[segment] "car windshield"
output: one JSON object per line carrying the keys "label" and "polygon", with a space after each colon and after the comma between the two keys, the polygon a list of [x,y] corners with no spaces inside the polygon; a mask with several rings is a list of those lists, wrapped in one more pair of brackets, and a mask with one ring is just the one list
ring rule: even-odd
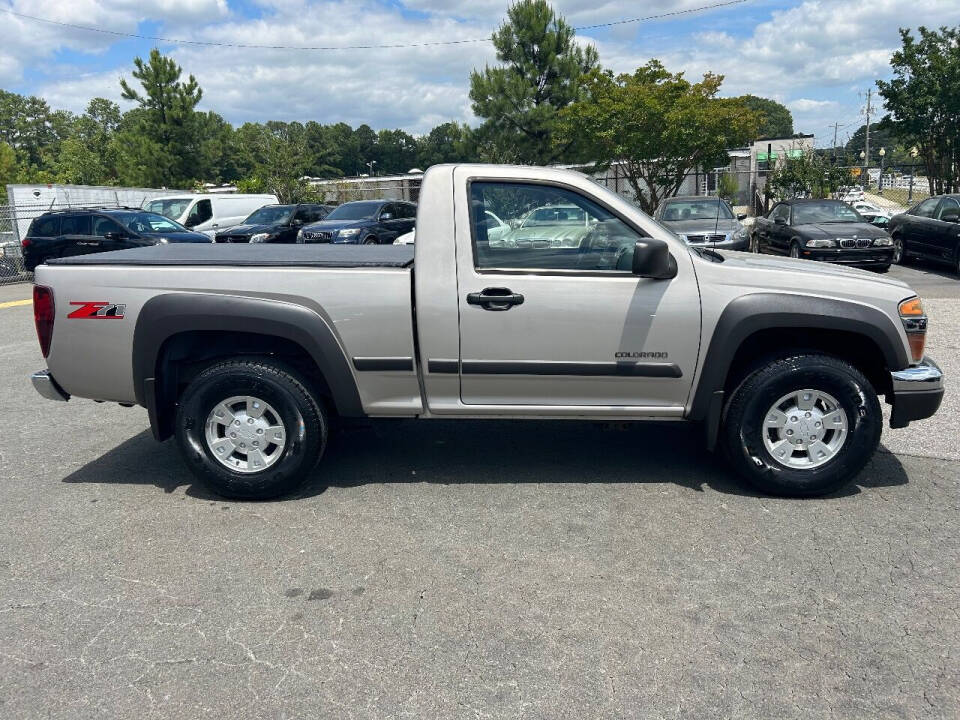
{"label": "car windshield", "polygon": [[825,201],[821,202],[803,203],[793,206],[793,225],[799,225],[817,223],[850,223],[863,222],[862,217],[851,207],[844,203],[836,201]]}
{"label": "car windshield", "polygon": [[339,206],[329,213],[325,219],[330,220],[360,220],[374,218],[382,205],[382,203],[372,202],[350,202]]}
{"label": "car windshield", "polygon": [[295,206],[282,206],[265,206],[257,210],[247,217],[243,224],[260,225],[282,225],[288,223],[295,209]]}
{"label": "car windshield", "polygon": [[144,209],[149,212],[159,214],[174,221],[182,215],[192,202],[192,198],[178,198],[174,199],[154,200],[147,203]]}
{"label": "car windshield", "polygon": [[192,232],[181,225],[161,215],[151,212],[140,212],[136,213],[120,213],[113,216],[118,220],[128,229],[139,234],[155,234],[177,232]]}
{"label": "car windshield", "polygon": [[583,209],[572,205],[568,206],[550,206],[533,209],[523,220],[520,227],[527,227],[551,225],[586,225],[586,215]]}
{"label": "car windshield", "polygon": [[706,220],[733,219],[733,215],[726,203],[718,199],[698,199],[670,201],[665,205],[662,220],[668,222],[695,220]]}

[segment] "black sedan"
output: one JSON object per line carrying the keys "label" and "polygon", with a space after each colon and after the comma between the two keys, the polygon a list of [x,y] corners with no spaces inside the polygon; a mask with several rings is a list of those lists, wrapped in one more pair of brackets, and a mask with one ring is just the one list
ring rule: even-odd
{"label": "black sedan", "polygon": [[300,229],[307,224],[323,219],[334,208],[325,205],[305,203],[294,205],[264,205],[246,218],[242,224],[216,234],[216,243],[295,243]]}
{"label": "black sedan", "polygon": [[838,200],[822,199],[785,200],[774,206],[765,217],[758,217],[754,225],[752,243],[754,251],[869,268],[884,272],[888,270],[893,258],[893,242],[887,232],[868,223],[848,204]]}
{"label": "black sedan", "polygon": [[954,271],[960,273],[960,195],[946,195],[927,198],[904,213],[893,216],[888,223],[888,229],[894,240],[894,262],[900,262],[910,257],[919,257],[947,263],[952,267]]}

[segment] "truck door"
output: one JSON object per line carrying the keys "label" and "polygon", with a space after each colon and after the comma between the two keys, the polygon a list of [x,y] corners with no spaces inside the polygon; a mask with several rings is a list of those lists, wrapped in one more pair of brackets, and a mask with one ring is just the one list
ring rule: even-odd
{"label": "truck door", "polygon": [[[681,246],[672,252],[679,265],[677,276],[669,281],[641,278],[630,272],[635,244],[646,236],[638,225],[589,192],[571,187],[506,179],[481,179],[464,177],[470,168],[457,169],[456,220],[460,342],[459,364],[461,399],[465,405],[607,407],[612,415],[627,406],[647,409],[651,415],[674,415],[686,402],[697,359],[700,334],[700,299],[689,252]],[[501,218],[510,228],[493,238],[487,234],[486,212]]]}

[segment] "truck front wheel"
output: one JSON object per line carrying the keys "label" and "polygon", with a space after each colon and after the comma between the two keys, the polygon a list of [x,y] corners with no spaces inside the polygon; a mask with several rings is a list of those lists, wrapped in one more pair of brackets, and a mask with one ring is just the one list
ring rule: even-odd
{"label": "truck front wheel", "polygon": [[237,499],[266,499],[290,493],[303,482],[320,459],[326,445],[327,423],[323,408],[297,374],[283,364],[266,360],[231,360],[218,363],[204,370],[185,389],[180,399],[176,420],[177,443],[187,464],[200,481],[218,494]]}
{"label": "truck front wheel", "polygon": [[798,497],[822,495],[836,490],[850,482],[866,464],[878,446],[882,427],[882,415],[876,391],[858,369],[842,360],[820,354],[802,354],[776,361],[749,374],[735,390],[724,412],[722,432],[725,453],[735,469],[761,492],[777,495]]}

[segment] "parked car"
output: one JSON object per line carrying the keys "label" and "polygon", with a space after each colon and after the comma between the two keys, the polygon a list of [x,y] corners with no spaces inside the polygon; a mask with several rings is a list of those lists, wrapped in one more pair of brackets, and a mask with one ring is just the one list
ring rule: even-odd
{"label": "parked car", "polygon": [[836,198],[844,202],[850,203],[864,200],[864,192],[863,187],[855,186],[841,188],[836,194]]}
{"label": "parked car", "polygon": [[[927,320],[920,300],[906,284],[846,268],[691,247],[622,197],[581,174],[553,168],[482,165],[442,165],[429,169],[422,180],[420,221],[416,246],[348,247],[316,244],[295,254],[278,247],[165,247],[57,260],[38,269],[34,294],[35,323],[47,368],[32,375],[38,393],[55,401],[75,396],[145,405],[157,440],[175,436],[186,465],[208,486],[229,497],[264,498],[290,492],[311,474],[324,452],[331,417],[478,418],[687,421],[701,426],[707,448],[721,447],[735,469],[762,491],[791,496],[831,492],[854,478],[875,453],[884,421],[879,395],[892,404],[891,427],[901,427],[936,413],[943,395],[943,373],[924,354]],[[490,244],[485,209],[512,225],[520,208],[576,206],[596,232],[581,247]]]}
{"label": "parked car", "polygon": [[894,255],[893,242],[887,232],[868,223],[848,203],[830,199],[785,200],[776,204],[765,217],[758,218],[753,227],[752,249],[756,252],[786,255],[791,257],[857,266],[884,272],[888,270]]}
{"label": "parked car", "polygon": [[900,263],[912,257],[924,258],[951,265],[954,271],[960,274],[960,195],[942,195],[928,198],[920,202],[904,213],[893,216],[888,225],[894,244],[894,261]]}
{"label": "parked car", "polygon": [[678,196],[661,201],[654,214],[654,218],[681,237],[686,242],[692,245],[701,245],[717,249],[748,250],[750,242],[749,233],[740,222],[745,216],[737,217],[727,202],[721,198],[708,196]]}
{"label": "parked car", "polygon": [[277,197],[272,194],[209,194],[180,194],[168,197],[152,198],[144,203],[144,209],[162,215],[198,232],[202,232],[213,238],[215,234],[238,225],[254,211],[264,205],[278,203]]}
{"label": "parked car", "polygon": [[255,211],[240,224],[226,231],[216,234],[216,243],[295,243],[300,229],[306,225],[325,218],[333,208],[331,206],[309,203],[289,205],[266,205]]}
{"label": "parked car", "polygon": [[357,244],[392,244],[399,237],[411,231],[415,226],[417,206],[410,202],[390,200],[349,201],[333,209],[327,217],[319,222],[303,227],[297,238],[297,242],[309,244],[318,243]]}
{"label": "parked car", "polygon": [[168,243],[212,243],[208,236],[190,230],[164,216],[138,209],[123,209],[78,209],[47,212],[33,220],[21,244],[25,269],[31,271],[48,259]]}

